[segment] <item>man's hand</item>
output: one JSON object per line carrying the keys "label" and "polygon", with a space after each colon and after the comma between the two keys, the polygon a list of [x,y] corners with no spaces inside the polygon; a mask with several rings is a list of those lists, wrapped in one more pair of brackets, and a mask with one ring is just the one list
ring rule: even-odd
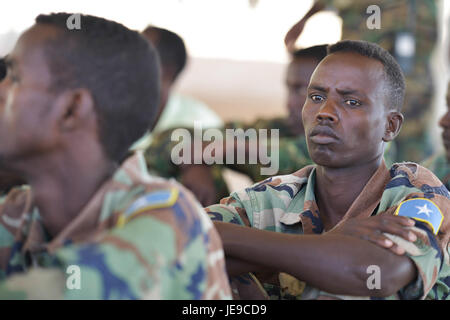
{"label": "man's hand", "polygon": [[408,241],[414,242],[417,238],[415,234],[407,228],[414,226],[415,222],[411,219],[405,217],[388,214],[375,215],[368,218],[352,218],[338,224],[326,234],[343,235],[351,236],[370,241],[382,247],[390,250],[397,255],[402,255],[405,253],[405,249],[396,244],[385,235],[382,233],[387,233],[399,236]]}
{"label": "man's hand", "polygon": [[181,182],[186,188],[192,191],[201,204],[205,207],[216,203],[217,193],[214,182],[210,167],[206,165],[187,165],[182,167]]}

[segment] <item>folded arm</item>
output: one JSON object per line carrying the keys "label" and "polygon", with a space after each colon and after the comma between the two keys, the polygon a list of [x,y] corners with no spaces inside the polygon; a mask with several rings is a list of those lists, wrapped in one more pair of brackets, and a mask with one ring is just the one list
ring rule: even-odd
{"label": "folded arm", "polygon": [[[227,257],[244,261],[250,266],[255,265],[274,270],[282,270],[304,281],[313,286],[330,293],[360,296],[368,296],[385,297],[395,293],[417,277],[417,271],[415,265],[409,257],[395,254],[390,251],[368,241],[345,235],[326,234],[322,235],[296,235],[284,234],[244,227],[226,223],[214,222],[221,236]],[[377,265],[380,269],[381,285],[379,290],[369,289],[367,283],[369,276],[367,269],[371,265]]]}

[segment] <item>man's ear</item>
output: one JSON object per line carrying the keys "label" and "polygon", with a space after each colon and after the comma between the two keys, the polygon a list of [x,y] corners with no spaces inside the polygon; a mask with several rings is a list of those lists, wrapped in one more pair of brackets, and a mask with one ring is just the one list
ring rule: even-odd
{"label": "man's ear", "polygon": [[85,126],[87,121],[95,114],[94,109],[94,100],[90,91],[83,88],[76,88],[78,89],[67,90],[60,94],[57,98],[54,105],[54,115],[57,119],[58,126],[61,131],[71,131],[81,126]]}
{"label": "man's ear", "polygon": [[395,111],[392,111],[387,114],[387,119],[385,132],[382,139],[384,142],[388,142],[394,140],[395,138],[399,133],[404,119],[403,115],[399,112]]}

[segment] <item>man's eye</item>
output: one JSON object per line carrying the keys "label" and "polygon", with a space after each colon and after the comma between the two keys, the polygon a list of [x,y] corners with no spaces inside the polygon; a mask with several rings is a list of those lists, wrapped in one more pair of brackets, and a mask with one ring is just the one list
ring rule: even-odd
{"label": "man's eye", "polygon": [[311,96],[310,94],[310,99],[315,102],[322,102],[324,99],[325,98],[321,96],[316,94],[312,94]]}
{"label": "man's eye", "polygon": [[353,106],[361,106],[361,104],[358,100],[352,99],[348,99],[346,101],[345,99],[345,103],[348,105]]}

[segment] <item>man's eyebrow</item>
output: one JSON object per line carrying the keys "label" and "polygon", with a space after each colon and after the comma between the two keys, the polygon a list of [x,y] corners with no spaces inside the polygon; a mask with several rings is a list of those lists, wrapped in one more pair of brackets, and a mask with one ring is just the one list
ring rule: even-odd
{"label": "man's eyebrow", "polygon": [[323,92],[327,92],[327,90],[323,87],[319,85],[315,84],[311,84],[308,86],[308,90],[315,90]]}
{"label": "man's eyebrow", "polygon": [[354,89],[336,89],[336,91],[342,95],[352,94],[359,93],[359,91]]}
{"label": "man's eyebrow", "polygon": [[337,92],[341,95],[358,95],[364,97],[365,97],[365,94],[362,92],[358,90],[354,89],[348,89],[345,88],[341,89],[336,89]]}

